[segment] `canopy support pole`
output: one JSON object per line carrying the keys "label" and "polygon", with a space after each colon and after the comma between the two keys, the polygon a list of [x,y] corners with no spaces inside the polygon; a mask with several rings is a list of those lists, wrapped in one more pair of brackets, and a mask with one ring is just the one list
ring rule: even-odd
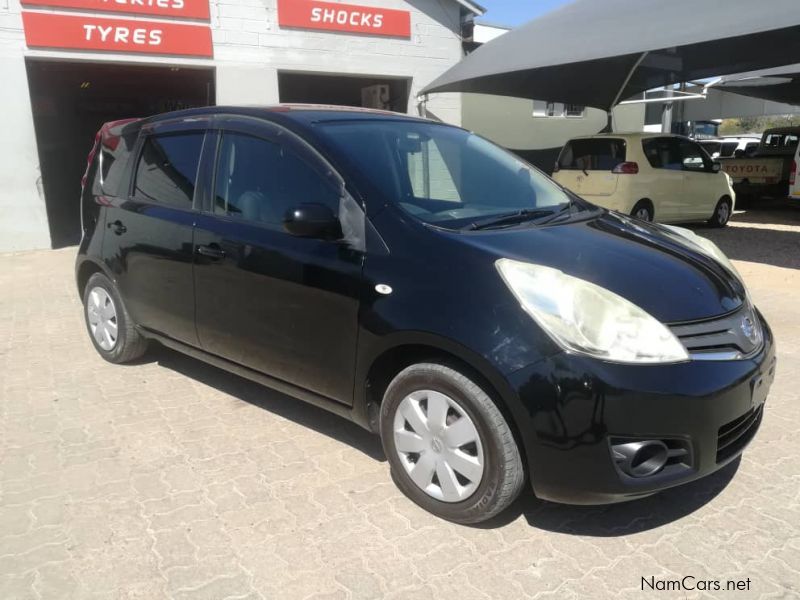
{"label": "canopy support pole", "polygon": [[639,57],[632,66],[618,91],[607,112],[607,125],[606,129],[609,133],[613,132],[613,110],[615,106],[617,106],[624,91],[631,79],[633,75],[649,53],[649,51],[644,51]]}

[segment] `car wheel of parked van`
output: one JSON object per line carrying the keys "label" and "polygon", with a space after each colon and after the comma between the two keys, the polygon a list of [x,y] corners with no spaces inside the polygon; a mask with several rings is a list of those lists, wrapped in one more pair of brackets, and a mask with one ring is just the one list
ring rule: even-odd
{"label": "car wheel of parked van", "polygon": [[730,218],[732,211],[732,203],[729,197],[722,197],[717,204],[711,218],[708,222],[709,226],[720,228],[726,226]]}
{"label": "car wheel of parked van", "polygon": [[103,273],[95,273],[88,281],[84,290],[84,314],[88,331],[93,344],[100,355],[110,363],[125,363],[140,357],[146,351],[148,343],[135,329],[120,296],[113,283]]}
{"label": "car wheel of parked van", "polygon": [[490,518],[509,506],[521,491],[525,479],[521,456],[509,425],[501,412],[484,390],[466,375],[445,364],[421,363],[407,367],[394,378],[386,390],[381,409],[380,431],[384,449],[398,487],[411,499],[425,509],[443,518],[460,523],[476,523]]}
{"label": "car wheel of parked van", "polygon": [[646,200],[640,200],[634,207],[631,214],[635,218],[649,222],[653,221],[654,215],[654,210],[652,204]]}

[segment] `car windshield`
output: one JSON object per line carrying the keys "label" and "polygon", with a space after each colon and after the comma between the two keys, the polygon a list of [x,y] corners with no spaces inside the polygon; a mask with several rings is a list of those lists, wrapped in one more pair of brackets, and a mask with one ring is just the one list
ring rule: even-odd
{"label": "car windshield", "polygon": [[335,121],[322,123],[320,127],[331,144],[343,153],[376,192],[382,194],[419,220],[447,228],[456,229],[494,217],[517,217],[516,223],[506,220],[504,224],[514,225],[529,219],[544,217],[570,205],[570,197],[545,175],[512,154],[479,136],[458,128],[433,123],[389,119],[362,121]]}

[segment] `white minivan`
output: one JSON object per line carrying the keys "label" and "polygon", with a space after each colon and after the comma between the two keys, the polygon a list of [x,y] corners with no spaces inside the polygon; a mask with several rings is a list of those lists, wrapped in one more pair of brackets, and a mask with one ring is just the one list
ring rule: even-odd
{"label": "white minivan", "polygon": [[683,136],[655,133],[612,133],[571,139],[563,148],[554,169],[553,177],[558,183],[594,204],[645,220],[665,223],[703,221],[717,227],[726,226],[735,206],[735,196],[730,179],[699,144]]}

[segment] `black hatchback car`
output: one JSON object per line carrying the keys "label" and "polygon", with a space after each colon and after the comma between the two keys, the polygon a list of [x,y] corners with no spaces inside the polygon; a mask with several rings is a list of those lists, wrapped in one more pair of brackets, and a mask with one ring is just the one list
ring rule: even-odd
{"label": "black hatchback car", "polygon": [[284,106],[269,108],[211,107],[107,124],[99,132],[89,160],[82,196],[83,236],[75,271],[90,337],[98,352],[111,363],[133,360],[153,340],[341,415],[380,435],[397,485],[415,502],[445,519],[467,523],[487,519],[510,505],[528,479],[537,497],[560,502],[588,504],[634,499],[710,474],[737,457],[757,432],[775,369],[774,338],[735,269],[715,245],[687,230],[641,222],[585,203],[515,156],[463,129],[403,115],[345,108]]}

